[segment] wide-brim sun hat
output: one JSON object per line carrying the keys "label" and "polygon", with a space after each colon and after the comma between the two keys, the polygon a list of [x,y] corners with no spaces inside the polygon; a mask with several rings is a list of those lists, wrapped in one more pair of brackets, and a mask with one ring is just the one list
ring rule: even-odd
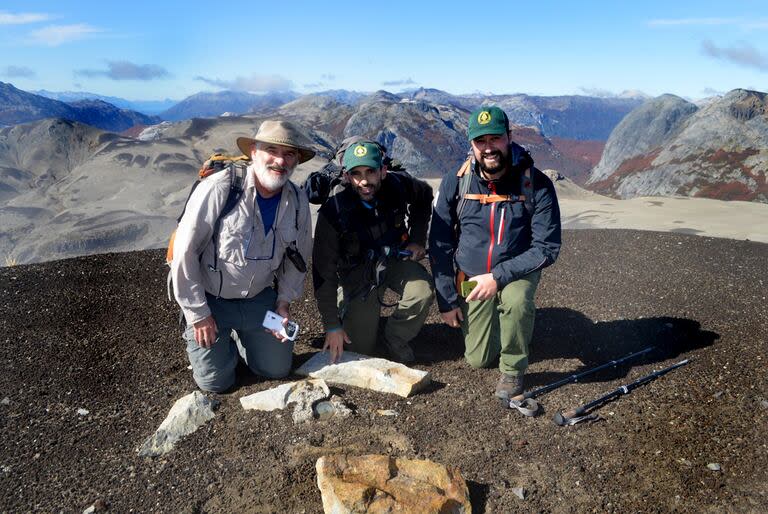
{"label": "wide-brim sun hat", "polygon": [[251,157],[251,149],[256,142],[269,143],[295,148],[299,153],[299,163],[303,163],[312,159],[315,155],[315,151],[310,147],[310,143],[308,139],[297,126],[287,121],[273,120],[266,120],[262,122],[253,138],[243,137],[238,137],[236,143],[242,154],[249,158]]}

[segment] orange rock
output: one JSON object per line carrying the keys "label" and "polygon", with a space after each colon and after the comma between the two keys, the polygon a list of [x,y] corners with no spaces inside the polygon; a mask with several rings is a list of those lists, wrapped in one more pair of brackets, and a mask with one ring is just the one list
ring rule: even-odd
{"label": "orange rock", "polygon": [[335,455],[322,457],[316,462],[317,480],[321,493],[325,513],[367,513],[438,514],[467,514],[471,512],[468,489],[464,480],[457,468],[446,466],[426,460],[397,459],[386,455],[372,455],[356,456]]}

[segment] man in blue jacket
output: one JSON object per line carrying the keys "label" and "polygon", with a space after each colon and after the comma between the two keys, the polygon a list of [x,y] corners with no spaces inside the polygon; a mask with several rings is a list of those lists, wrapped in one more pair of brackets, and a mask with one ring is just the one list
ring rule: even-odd
{"label": "man in blue jacket", "polygon": [[482,107],[471,114],[468,127],[468,138],[471,144],[471,156],[458,173],[445,175],[435,200],[429,239],[429,249],[439,308],[443,322],[452,327],[461,327],[465,342],[465,357],[472,367],[489,367],[498,357],[501,374],[495,393],[499,398],[507,399],[523,392],[523,377],[528,364],[528,350],[532,335],[535,313],[534,296],[543,268],[555,262],[561,246],[560,213],[554,186],[549,178],[533,166],[533,160],[527,152],[509,139],[509,121],[504,111],[497,107]]}

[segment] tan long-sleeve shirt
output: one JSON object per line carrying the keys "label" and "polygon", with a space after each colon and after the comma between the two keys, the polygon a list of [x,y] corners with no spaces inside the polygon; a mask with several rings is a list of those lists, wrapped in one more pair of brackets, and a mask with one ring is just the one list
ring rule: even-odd
{"label": "tan long-sleeve shirt", "polygon": [[301,297],[305,273],[301,273],[285,255],[285,249],[293,244],[308,264],[311,251],[311,220],[308,202],[305,195],[291,182],[283,187],[273,227],[266,235],[258,206],[253,172],[248,170],[243,194],[238,203],[221,221],[216,246],[218,257],[214,265],[213,229],[218,215],[224,207],[230,187],[229,173],[221,172],[202,181],[189,199],[175,236],[171,269],[174,293],[188,323],[193,324],[211,315],[204,293],[229,299],[253,297],[277,280],[278,301],[291,302]]}

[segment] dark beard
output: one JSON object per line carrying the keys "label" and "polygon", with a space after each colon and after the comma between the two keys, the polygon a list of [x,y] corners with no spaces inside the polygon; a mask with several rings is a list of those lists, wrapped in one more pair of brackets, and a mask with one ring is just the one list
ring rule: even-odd
{"label": "dark beard", "polygon": [[491,175],[498,173],[502,171],[506,168],[507,160],[503,154],[499,151],[495,151],[488,155],[493,155],[497,156],[498,160],[498,165],[492,168],[487,167],[482,159],[478,160],[479,168],[485,173]]}

